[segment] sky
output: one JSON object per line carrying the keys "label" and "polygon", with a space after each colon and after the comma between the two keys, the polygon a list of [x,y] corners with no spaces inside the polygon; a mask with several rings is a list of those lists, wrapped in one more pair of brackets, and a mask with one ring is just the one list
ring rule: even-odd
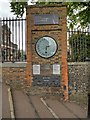
{"label": "sky", "polygon": [[11,11],[10,8],[9,0],[0,0],[0,17],[13,17],[14,16],[13,13],[9,12]]}
{"label": "sky", "polygon": [[[14,17],[13,13],[11,12],[9,11],[11,11],[9,2],[11,1],[9,0],[0,0],[0,18],[5,17]],[[30,4],[30,1],[32,0],[29,0],[28,4]],[[25,17],[25,14],[24,15]]]}

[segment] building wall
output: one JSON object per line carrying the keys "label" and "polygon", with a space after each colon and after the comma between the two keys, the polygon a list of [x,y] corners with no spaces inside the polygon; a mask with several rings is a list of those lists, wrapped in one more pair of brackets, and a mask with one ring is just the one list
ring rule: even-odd
{"label": "building wall", "polygon": [[[15,59],[18,55],[18,45],[13,43],[15,42],[13,41],[11,41],[11,31],[8,25],[3,23],[3,25],[1,29],[1,36],[2,34],[1,39],[1,46],[2,58],[2,62],[7,61],[13,61],[13,59]],[[6,19],[6,21],[7,21],[7,20]]]}

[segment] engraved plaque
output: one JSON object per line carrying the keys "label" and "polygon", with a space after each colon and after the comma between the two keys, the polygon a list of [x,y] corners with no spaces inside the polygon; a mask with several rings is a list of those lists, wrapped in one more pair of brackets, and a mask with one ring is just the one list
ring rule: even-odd
{"label": "engraved plaque", "polygon": [[59,87],[60,85],[61,78],[60,75],[54,75],[46,76],[38,75],[34,75],[33,78],[33,86],[46,86]]}
{"label": "engraved plaque", "polygon": [[53,67],[53,74],[60,74],[60,65],[58,64],[54,64]]}
{"label": "engraved plaque", "polygon": [[59,18],[58,14],[35,14],[34,17],[34,23],[35,25],[48,24],[59,24]]}
{"label": "engraved plaque", "polygon": [[35,75],[36,74],[40,74],[40,65],[33,65],[33,74]]}

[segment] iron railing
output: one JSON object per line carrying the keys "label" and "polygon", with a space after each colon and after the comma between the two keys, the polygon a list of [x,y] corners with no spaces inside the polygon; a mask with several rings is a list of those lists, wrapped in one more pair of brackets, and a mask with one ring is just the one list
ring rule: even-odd
{"label": "iron railing", "polygon": [[[4,18],[0,20],[1,30],[0,28],[1,38],[1,42],[0,42],[2,57],[2,62],[21,62],[26,61],[26,19],[8,18]],[[67,32],[67,36],[68,52],[67,50],[68,56],[68,61],[71,62],[79,62],[90,61],[90,32],[87,30],[71,30],[73,31],[69,31]]]}
{"label": "iron railing", "polygon": [[67,34],[68,38],[68,44],[67,42],[68,46],[68,61],[75,62],[81,62],[90,61],[90,34],[89,29],[85,30],[78,30],[68,31],[68,36]]}
{"label": "iron railing", "polygon": [[2,60],[2,62],[10,62],[10,61],[14,62],[25,61],[26,59],[26,19],[22,19],[10,18],[2,18],[4,19],[0,20],[1,24],[1,43],[0,41],[1,46]]}

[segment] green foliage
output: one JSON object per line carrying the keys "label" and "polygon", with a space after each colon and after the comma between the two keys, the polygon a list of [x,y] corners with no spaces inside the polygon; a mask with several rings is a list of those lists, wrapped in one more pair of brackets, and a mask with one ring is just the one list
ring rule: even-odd
{"label": "green foliage", "polygon": [[[27,7],[27,2],[24,0],[23,0],[21,1],[22,0],[20,0],[21,2],[14,2],[16,0],[12,0],[14,1],[10,2],[11,12],[13,12],[15,16],[16,14],[18,18],[19,17],[22,17],[25,11],[26,5]],[[25,1],[23,3],[22,1]]]}
{"label": "green foliage", "polygon": [[[88,25],[89,23],[90,25],[90,1],[88,2],[62,2],[67,5],[67,16],[69,25],[68,27],[72,29],[73,29],[74,26],[78,25],[78,27],[87,27]],[[27,5],[28,0],[19,0],[17,3],[16,0],[12,0],[12,2],[10,2],[11,7],[10,5],[12,11],[10,12],[12,12],[16,15],[18,16],[16,17],[22,17],[24,13],[25,9]],[[47,3],[46,0],[37,0],[39,1],[35,3],[38,4],[61,4],[60,0],[52,0],[54,1],[50,0],[47,0]]]}
{"label": "green foliage", "polygon": [[89,23],[90,25],[90,1],[88,2],[72,2],[66,3],[67,5],[68,10],[67,8],[68,12],[67,10],[68,17],[69,27],[73,29],[73,26],[78,24],[80,27],[87,27],[88,25]]}
{"label": "green foliage", "polygon": [[68,27],[72,29],[74,28],[74,26],[78,25],[78,27],[83,27],[81,28],[89,26],[87,25],[90,24],[90,1],[88,2],[72,2],[74,0],[71,0],[71,2],[66,2],[62,2],[62,0],[47,0],[47,3],[46,1],[45,3],[46,0],[43,1],[45,2],[42,2],[43,0],[38,0],[37,4],[63,4],[67,5],[67,19],[69,26]]}
{"label": "green foliage", "polygon": [[88,57],[90,60],[90,46],[89,48],[90,44],[90,35],[88,34],[78,32],[74,34],[69,38],[69,42],[71,50],[71,56],[70,56],[73,61],[85,61]]}

